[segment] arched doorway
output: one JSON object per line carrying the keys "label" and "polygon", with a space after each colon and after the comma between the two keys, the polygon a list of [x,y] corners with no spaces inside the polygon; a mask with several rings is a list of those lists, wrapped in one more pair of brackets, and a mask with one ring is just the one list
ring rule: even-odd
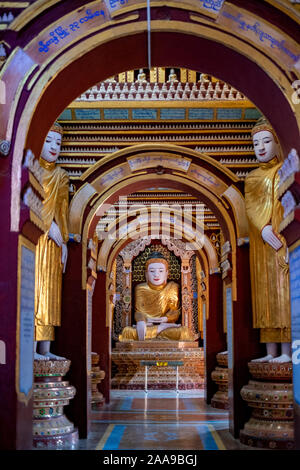
{"label": "arched doorway", "polygon": [[[106,350],[100,350],[108,358],[106,364],[109,369],[110,325],[108,305],[104,308],[103,301],[106,291],[109,273],[102,272],[93,278],[93,269],[89,267],[90,254],[88,242],[93,236],[98,221],[119,197],[128,195],[137,190],[160,186],[181,189],[191,192],[212,209],[220,222],[225,238],[230,247],[230,261],[232,268],[230,283],[232,289],[233,313],[230,331],[239,331],[239,335],[233,335],[234,341],[229,345],[233,371],[233,357],[239,358],[239,367],[235,366],[235,373],[231,377],[232,395],[237,411],[231,406],[231,421],[232,431],[236,436],[243,420],[243,407],[239,406],[241,385],[247,380],[247,360],[259,350],[256,334],[251,328],[251,309],[248,256],[248,247],[242,243],[247,236],[248,231],[243,198],[239,190],[239,182],[233,173],[225,169],[208,156],[181,147],[168,145],[137,145],[115,153],[108,159],[98,162],[83,174],[81,178],[82,184],[74,195],[70,209],[70,229],[72,233],[80,234],[82,238],[82,245],[70,250],[69,261],[71,266],[65,277],[63,306],[65,326],[61,327],[57,337],[57,345],[62,354],[68,353],[73,363],[81,362],[83,368],[85,360],[78,348],[73,348],[72,344],[86,344],[85,317],[81,315],[81,328],[69,338],[67,331],[74,314],[72,298],[75,288],[78,308],[81,312],[85,310],[86,300],[83,289],[87,288],[87,297],[91,296],[89,285],[97,292],[96,298],[102,300],[101,318],[97,319],[98,342],[106,346]],[[209,301],[211,313],[207,326],[208,337],[220,330],[220,309],[222,305],[221,296],[213,295]],[[82,377],[73,380],[77,390],[78,414],[81,413],[83,421],[87,422],[88,414],[83,412],[82,402],[87,393],[86,383],[82,382]],[[222,292],[222,278],[212,269],[209,280],[212,292]],[[215,336],[206,342],[211,349],[207,356],[211,361],[218,348],[222,350],[222,339]],[[111,254],[115,255],[123,246],[122,238],[118,247],[114,242],[106,248],[105,260]],[[157,173],[157,155],[164,170]],[[136,214],[129,214],[123,225]],[[109,390],[109,373],[107,377],[106,389]],[[147,154],[146,164],[142,157]],[[208,362],[208,375],[211,370]],[[188,162],[187,168],[182,162]],[[140,166],[142,161],[142,174]]]}

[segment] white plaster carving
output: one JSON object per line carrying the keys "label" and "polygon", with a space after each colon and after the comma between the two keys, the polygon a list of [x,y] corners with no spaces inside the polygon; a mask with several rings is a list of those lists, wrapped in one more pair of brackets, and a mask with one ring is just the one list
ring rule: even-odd
{"label": "white plaster carving", "polygon": [[6,363],[6,345],[4,341],[2,340],[0,340],[0,364],[5,365]]}
{"label": "white plaster carving", "polygon": [[42,184],[43,170],[43,169],[40,165],[38,160],[36,159],[35,159],[34,155],[30,149],[26,153],[24,161],[24,166],[28,168],[35,177],[40,184]]}
{"label": "white plaster carving", "polygon": [[30,187],[26,189],[26,190],[23,197],[23,201],[27,207],[29,207],[41,220],[42,218],[42,213],[43,205],[42,201],[36,194],[32,189],[31,187]]}
{"label": "white plaster carving", "polygon": [[224,255],[230,252],[231,251],[231,247],[230,242],[229,240],[225,242],[222,247],[222,255]]}
{"label": "white plaster carving", "polygon": [[284,195],[281,200],[281,203],[284,209],[284,213],[283,216],[284,218],[288,216],[295,208],[296,206],[297,205],[293,195],[290,191],[287,191]]}
{"label": "white plaster carving", "polygon": [[280,179],[280,185],[282,185],[289,177],[295,173],[300,171],[300,160],[297,152],[296,149],[292,149],[289,154],[287,158],[284,161],[279,171],[278,172]]}

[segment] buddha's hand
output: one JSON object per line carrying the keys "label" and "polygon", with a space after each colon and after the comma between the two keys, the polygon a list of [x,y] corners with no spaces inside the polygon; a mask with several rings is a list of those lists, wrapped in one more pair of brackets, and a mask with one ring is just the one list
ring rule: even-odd
{"label": "buddha's hand", "polygon": [[168,321],[168,317],[166,316],[162,317],[161,317],[157,320],[161,323],[167,323]]}
{"label": "buddha's hand", "polygon": [[264,241],[270,245],[273,249],[277,251],[283,246],[281,242],[274,232],[273,233],[272,225],[266,225],[263,229],[261,233],[261,235]]}
{"label": "buddha's hand", "polygon": [[62,249],[61,262],[63,266],[63,273],[65,272],[66,266],[67,261],[68,253],[67,245],[64,243],[60,246],[62,246]]}
{"label": "buddha's hand", "polygon": [[53,220],[48,233],[49,238],[50,238],[60,247],[63,243],[63,239],[58,225],[57,225]]}
{"label": "buddha's hand", "polygon": [[26,151],[24,161],[24,166],[28,168],[30,168],[32,166],[34,159],[34,155],[30,149]]}

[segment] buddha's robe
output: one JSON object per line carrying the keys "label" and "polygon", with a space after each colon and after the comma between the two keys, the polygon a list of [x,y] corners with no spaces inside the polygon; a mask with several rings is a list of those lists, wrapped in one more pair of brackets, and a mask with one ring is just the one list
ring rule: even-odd
{"label": "buddha's robe", "polygon": [[[179,319],[180,313],[179,290],[179,285],[172,281],[162,286],[155,286],[144,283],[137,285],[135,291],[135,321],[145,321],[148,325],[146,329],[145,340],[156,338],[178,341],[190,341],[195,339],[195,335],[185,326],[174,327],[170,326]],[[119,337],[119,341],[127,341],[138,340],[137,330],[133,327],[125,327],[122,333]],[[149,325],[149,323],[153,323],[161,317],[167,317],[170,327],[158,333],[158,324]]]}
{"label": "buddha's robe", "polygon": [[46,232],[39,239],[36,249],[36,262],[35,299],[35,341],[50,341],[54,340],[54,327],[61,325],[61,296],[62,276],[61,249],[48,235],[53,219],[59,227],[64,242],[68,241],[69,236],[67,220],[68,214],[68,204],[69,178],[67,172],[53,164],[40,159],[40,163],[43,168],[43,175],[42,184],[45,196],[42,214]]}
{"label": "buddha's robe", "polygon": [[[287,246],[285,240],[278,232],[283,213],[283,209],[277,197],[279,180],[278,171],[281,166],[280,162],[275,158],[266,163],[262,163],[245,178],[245,198],[246,208],[249,224],[250,250],[250,264],[253,318],[253,328],[260,328],[260,339],[262,343],[277,342],[291,342],[291,330],[289,288],[289,276],[288,265],[286,261],[286,250]],[[277,252],[271,246],[262,239],[261,233],[264,227],[271,224],[274,232],[283,245]]]}

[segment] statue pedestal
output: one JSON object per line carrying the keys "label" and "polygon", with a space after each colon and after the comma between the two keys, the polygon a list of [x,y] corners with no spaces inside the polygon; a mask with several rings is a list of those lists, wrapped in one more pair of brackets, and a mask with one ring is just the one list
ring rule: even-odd
{"label": "statue pedestal", "polygon": [[[141,361],[157,361],[161,362],[176,361],[183,361],[183,366],[179,367],[179,390],[196,389],[203,389],[204,385],[204,355],[203,348],[200,349],[197,342],[182,342],[172,341],[153,340],[149,341],[144,341],[122,342],[117,343],[111,354],[111,358],[116,370],[111,382],[112,389],[144,390],[145,386],[145,366],[141,365]],[[156,389],[161,390],[165,389],[172,390],[176,388],[176,371],[174,367],[158,367],[154,366],[148,368],[148,389],[152,390]]]}
{"label": "statue pedestal", "polygon": [[252,409],[252,416],[240,433],[240,440],[244,444],[255,447],[274,449],[294,449],[294,427],[292,371],[292,363],[284,363],[280,364],[264,362],[265,363],[254,363],[252,362],[248,364],[250,372],[254,380],[250,380],[248,385],[244,386],[241,391],[241,396],[248,404]]}
{"label": "statue pedestal", "polygon": [[34,385],[33,418],[33,446],[37,448],[50,449],[75,449],[78,441],[78,432],[64,414],[64,408],[75,395],[76,389],[67,382],[62,380],[70,368],[71,361],[67,360],[51,360],[47,361],[41,360],[34,360],[34,376],[35,380]]}
{"label": "statue pedestal", "polygon": [[218,365],[211,375],[212,379],[218,386],[218,391],[214,395],[211,401],[211,406],[215,408],[222,409],[229,409],[228,394],[228,353],[225,354],[218,354],[216,355]]}
{"label": "statue pedestal", "polygon": [[92,363],[91,382],[92,390],[91,388],[92,398],[91,402],[92,408],[93,410],[97,410],[101,408],[102,407],[104,403],[104,399],[103,395],[98,389],[98,384],[103,380],[105,376],[105,372],[102,370],[100,370],[99,363],[99,355],[95,353],[92,353]]}

